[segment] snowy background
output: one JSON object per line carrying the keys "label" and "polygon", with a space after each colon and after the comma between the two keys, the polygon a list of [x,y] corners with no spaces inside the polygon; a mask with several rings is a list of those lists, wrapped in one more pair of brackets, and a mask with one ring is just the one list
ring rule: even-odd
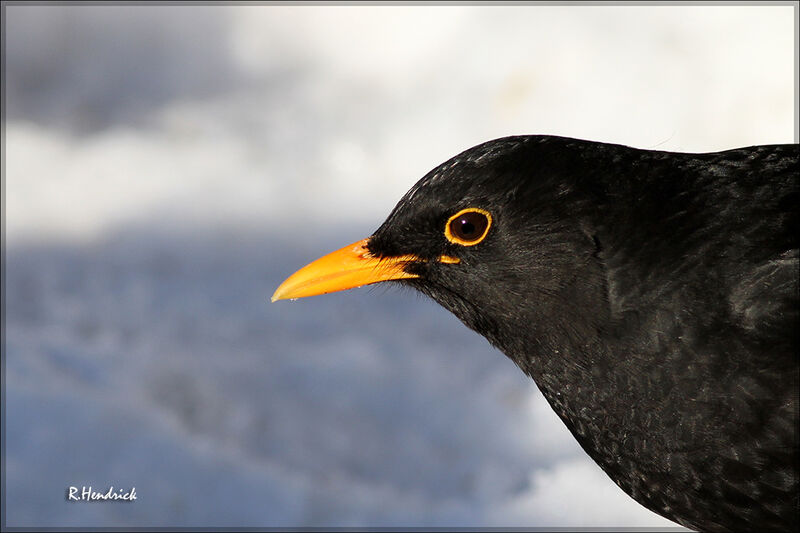
{"label": "snowy background", "polygon": [[[793,7],[593,7],[47,6],[6,5],[5,267],[5,526],[662,526],[671,524],[631,501],[587,458],[529,381],[506,358],[432,302],[393,287],[377,287],[270,305],[269,296],[289,273],[322,254],[369,235],[407,189],[429,169],[475,143],[510,134],[547,133],[668,150],[701,151],[795,141]],[[82,486],[135,488],[139,499],[133,503],[69,504],[65,489]]]}

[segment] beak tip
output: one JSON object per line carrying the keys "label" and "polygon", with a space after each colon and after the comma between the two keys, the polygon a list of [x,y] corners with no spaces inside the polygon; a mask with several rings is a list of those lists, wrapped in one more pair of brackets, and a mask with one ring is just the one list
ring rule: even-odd
{"label": "beak tip", "polygon": [[283,299],[283,297],[285,292],[286,291],[282,290],[284,284],[280,284],[282,285],[278,286],[272,295],[270,299],[271,303],[273,303],[279,300]]}

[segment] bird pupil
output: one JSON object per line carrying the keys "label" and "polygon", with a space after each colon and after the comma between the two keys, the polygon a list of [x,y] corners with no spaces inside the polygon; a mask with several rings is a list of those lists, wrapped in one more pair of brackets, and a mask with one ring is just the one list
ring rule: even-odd
{"label": "bird pupil", "polygon": [[467,220],[462,219],[461,224],[461,233],[467,236],[471,236],[475,231],[475,227],[472,223]]}

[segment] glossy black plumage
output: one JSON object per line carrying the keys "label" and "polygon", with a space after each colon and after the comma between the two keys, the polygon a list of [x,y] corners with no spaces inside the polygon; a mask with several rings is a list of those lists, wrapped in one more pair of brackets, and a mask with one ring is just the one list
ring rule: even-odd
{"label": "glossy black plumage", "polygon": [[[519,136],[490,141],[462,153],[428,173],[405,196],[368,242],[369,251],[380,258],[412,254],[423,258],[404,267],[421,277],[399,281],[428,294],[510,357],[536,384],[585,450],[625,492],[650,509],[689,528],[704,530],[796,530],[798,522],[798,234],[799,176],[798,145],[760,146],[707,154],[668,153],[550,136]],[[461,246],[444,239],[443,228],[451,215],[468,206],[490,211],[494,222],[484,241],[475,246]],[[436,262],[442,254],[460,259],[457,265]]]}

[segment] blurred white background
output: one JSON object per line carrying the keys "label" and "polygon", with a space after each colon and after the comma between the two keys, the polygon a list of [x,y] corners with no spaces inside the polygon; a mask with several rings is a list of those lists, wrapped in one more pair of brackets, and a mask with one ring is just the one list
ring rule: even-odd
{"label": "blurred white background", "polygon": [[[418,177],[455,154],[482,141],[513,134],[552,134],[672,151],[713,151],[750,145],[795,142],[795,6],[773,6],[162,6],[4,6],[5,29],[6,433],[6,526],[656,526],[671,525],[630,500],[587,458],[529,381],[505,357],[433,303],[390,287],[358,290],[290,303],[267,303],[282,278],[313,258],[370,234]],[[64,492],[69,485],[136,487],[139,500],[132,504],[68,504]]]}

